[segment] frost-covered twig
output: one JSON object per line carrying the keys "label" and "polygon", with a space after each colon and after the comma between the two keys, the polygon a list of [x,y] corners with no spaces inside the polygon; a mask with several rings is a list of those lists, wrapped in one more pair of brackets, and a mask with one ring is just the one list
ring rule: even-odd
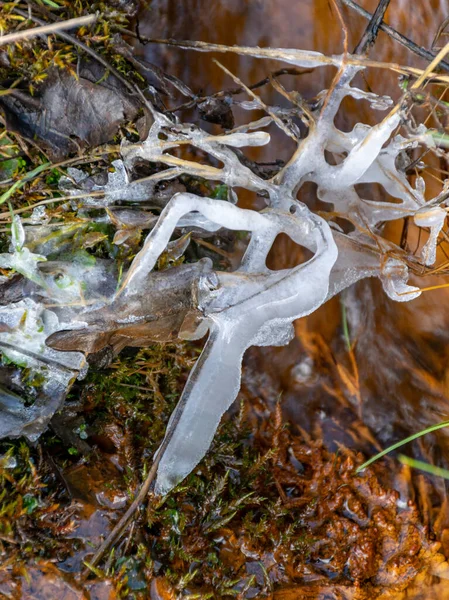
{"label": "frost-covered twig", "polygon": [[[185,40],[179,41],[170,39],[142,38],[146,42],[171,45],[183,49],[204,52],[234,53],[239,55],[276,60],[304,68],[315,68],[321,66],[334,66],[338,68],[346,59],[346,64],[365,68],[369,67],[373,68],[386,69],[413,76],[420,76],[425,72],[421,69],[395,63],[383,62],[372,60],[366,57],[355,55],[349,55],[345,57],[338,55],[327,56],[319,52],[313,51],[288,48],[269,48],[216,44],[206,42]],[[449,76],[426,70],[427,76],[433,80],[445,83],[449,82]]]}

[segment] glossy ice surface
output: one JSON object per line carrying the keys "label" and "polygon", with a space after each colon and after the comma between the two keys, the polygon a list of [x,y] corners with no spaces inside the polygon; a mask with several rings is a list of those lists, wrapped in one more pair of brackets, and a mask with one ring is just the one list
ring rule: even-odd
{"label": "glossy ice surface", "polygon": [[[399,166],[408,148],[433,146],[433,141],[424,126],[415,130],[408,121],[403,136],[395,132],[408,119],[400,104],[392,108],[392,100],[352,87],[351,82],[362,66],[345,63],[341,55],[328,59],[319,53],[280,49],[246,49],[243,53],[280,60],[301,67],[315,67],[330,63],[339,68],[330,91],[323,91],[313,109],[291,93],[294,115],[304,123],[305,135],[292,120],[281,120],[278,108],[263,106],[268,116],[223,135],[212,135],[193,125],[176,122],[151,108],[154,120],[146,141],[122,146],[123,161],[114,161],[115,171],[102,189],[105,196],[86,198],[85,206],[109,207],[118,199],[139,202],[151,196],[154,183],[187,174],[227,185],[228,201],[182,192],[172,196],[157,220],[143,220],[151,231],[119,285],[111,272],[99,265],[95,272],[106,281],[110,294],[101,294],[84,269],[66,266],[67,285],[61,290],[40,266],[46,257],[30,252],[18,217],[9,255],[0,255],[0,266],[20,272],[34,284],[26,300],[4,306],[0,311],[0,341],[46,356],[51,351],[53,363],[45,367],[44,377],[69,383],[60,377],[69,369],[73,377],[82,370],[83,356],[109,345],[117,351],[127,345],[141,345],[176,333],[185,339],[199,339],[208,332],[208,338],[167,427],[165,446],[158,468],[156,492],[164,495],[194,469],[207,451],[222,416],[236,398],[240,385],[242,356],[249,346],[285,345],[293,336],[292,321],[312,313],[332,296],[366,276],[378,276],[388,296],[397,301],[410,301],[421,294],[418,288],[408,285],[407,255],[401,248],[382,238],[382,223],[411,216],[417,226],[431,230],[419,262],[427,266],[435,263],[437,239],[446,219],[445,193],[427,202],[422,178],[413,187]],[[221,229],[250,232],[250,240],[239,266],[231,272],[216,271],[208,260],[162,272],[153,270],[178,229],[193,228],[211,232]],[[297,142],[292,158],[270,179],[263,179],[241,161],[234,149],[268,144],[271,137],[262,129],[273,122]],[[333,121],[345,96],[370,102],[373,111],[391,111],[374,126],[359,124],[347,133],[338,129]],[[272,272],[266,265],[267,255],[280,232],[311,252],[311,258],[293,268]],[[332,212],[318,215],[297,199],[298,192],[307,181],[316,184],[318,198],[332,206]],[[168,166],[140,183],[130,182],[127,172],[137,158]],[[238,187],[262,194],[268,207],[258,212],[236,205]],[[199,149],[221,167],[179,158],[169,151],[186,144]],[[387,194],[384,202],[361,198],[356,185],[380,184]],[[80,308],[67,308],[67,301],[78,298],[81,280],[92,300]],[[38,294],[52,299],[57,306],[51,314],[44,310]],[[28,325],[20,330],[11,321],[21,310]],[[342,217],[352,224],[352,230],[344,233],[335,217]],[[24,361],[32,369],[41,369],[25,352]],[[77,195],[77,188],[65,183],[65,192]],[[31,327],[40,328],[40,335],[30,340]],[[72,171],[75,182],[82,180],[82,172]],[[259,106],[255,98],[243,108]],[[2,410],[9,411],[6,397]],[[338,158],[330,164],[328,154]],[[17,426],[8,435],[17,435]]]}

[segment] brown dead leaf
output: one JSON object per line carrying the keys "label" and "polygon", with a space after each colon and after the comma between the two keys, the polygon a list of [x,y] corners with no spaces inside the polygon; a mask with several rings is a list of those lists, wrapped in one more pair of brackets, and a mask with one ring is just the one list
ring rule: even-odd
{"label": "brown dead leaf", "polygon": [[124,121],[132,119],[137,113],[138,103],[115,77],[104,73],[104,68],[94,63],[86,63],[81,66],[78,79],[68,72],[55,69],[51,72],[40,90],[40,96],[32,97],[23,92],[19,92],[1,97],[0,104],[5,113],[7,128],[31,139],[37,138],[44,146],[53,160],[59,160],[67,155],[81,150],[87,147],[95,147],[110,141]]}

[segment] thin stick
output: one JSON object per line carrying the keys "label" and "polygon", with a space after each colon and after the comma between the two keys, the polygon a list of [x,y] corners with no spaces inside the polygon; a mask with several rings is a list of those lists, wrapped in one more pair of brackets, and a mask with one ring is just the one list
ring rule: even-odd
{"label": "thin stick", "polygon": [[87,16],[79,17],[42,26],[14,33],[11,33],[0,37],[0,46],[14,43],[37,36],[60,32],[61,31],[67,29],[89,25],[95,22],[97,19],[97,15],[89,15]]}
{"label": "thin stick", "polygon": [[[245,88],[239,87],[231,89],[226,89],[208,96],[199,96],[174,108],[171,108],[164,112],[168,114],[176,112],[180,110],[188,109],[203,102],[211,98],[222,98],[228,95],[237,95],[243,92]],[[287,74],[296,76],[311,73],[312,69],[306,69],[300,70],[296,68],[284,68],[275,71],[262,80],[254,84],[247,86],[251,91],[272,82],[274,77]],[[128,30],[122,29],[122,31],[128,33]]]}
{"label": "thin stick", "polygon": [[244,89],[246,93],[260,104],[261,108],[267,112],[267,113],[284,133],[291,138],[296,142],[299,140],[296,137],[288,128],[282,121],[262,100],[259,96],[258,96],[250,89],[236,76],[232,73],[223,65],[217,60],[213,59],[214,63],[220,68],[237,83]]}
{"label": "thin stick", "polygon": [[404,99],[411,95],[411,93],[417,90],[422,86],[424,82],[428,83],[432,77],[434,69],[440,64],[443,59],[449,52],[449,42],[437,55],[427,67],[420,75],[403,97],[397,103],[389,113],[383,120],[382,123],[386,122],[395,114],[403,108],[404,104]]}
{"label": "thin stick", "polygon": [[[45,170],[57,168],[71,164],[82,164],[86,162],[92,162],[103,158],[101,155],[99,156],[91,157],[86,160],[85,157],[77,157],[69,159],[56,163],[47,162],[24,174],[25,175],[18,180],[6,191],[0,196],[0,204],[2,204],[10,198],[17,190],[22,188],[24,184],[28,182]],[[114,147],[108,147],[102,152],[105,154],[117,151]],[[32,208],[37,205],[33,205],[32,207],[25,207],[19,210],[20,212],[25,212],[30,208]],[[53,201],[61,200],[61,197],[53,199]],[[91,195],[99,195],[95,192],[88,194]],[[0,220],[1,218],[2,213],[0,213]],[[84,193],[81,197],[85,197]],[[19,211],[15,211],[13,212],[18,213]],[[69,197],[74,199],[74,197]]]}
{"label": "thin stick", "polygon": [[133,516],[145,499],[148,494],[156,474],[157,468],[165,448],[163,443],[157,456],[154,461],[146,479],[140,489],[138,494],[126,512],[101,545],[96,552],[91,561],[85,563],[86,567],[81,576],[82,581],[88,578],[92,569],[96,567],[100,562],[104,555],[108,550],[120,537],[129,524]]}
{"label": "thin stick", "polygon": [[369,47],[373,45],[377,37],[379,29],[386,11],[391,0],[380,0],[378,5],[369,22],[359,42],[355,48],[353,54],[364,54]]}
{"label": "thin stick", "polygon": [[[171,39],[156,39],[146,38],[147,43],[152,43],[170,45],[175,47],[203,52],[210,52],[231,53],[264,59],[265,58],[286,62],[298,66],[300,61],[304,69],[306,64],[313,68],[320,66],[330,66],[341,67],[342,55],[333,55],[329,56],[313,51],[284,48],[272,48],[241,46],[229,46],[204,42],[187,40],[179,41]],[[372,60],[358,55],[348,55],[346,60],[348,65],[385,69],[407,75],[412,75],[418,77],[424,73],[423,69],[402,65],[395,63]],[[426,73],[435,82],[449,82],[449,76],[435,73]],[[449,64],[443,63],[447,65],[445,69],[449,71]]]}
{"label": "thin stick", "polygon": [[447,43],[439,52],[428,66],[420,76],[414,83],[409,90],[413,91],[421,87],[424,82],[429,76],[436,67],[438,67],[449,51],[449,43]]}
{"label": "thin stick", "polygon": [[438,28],[438,29],[432,42],[431,47],[434,51],[436,49],[436,45],[439,38],[443,33],[444,29],[445,29],[449,22],[449,18],[447,18],[443,20],[443,21]]}
{"label": "thin stick", "polygon": [[[75,200],[88,198],[93,197],[103,197],[107,192],[100,190],[98,191],[88,192],[71,196],[65,196],[55,197],[40,201],[34,204],[17,209],[13,209],[13,214],[16,215],[31,211],[33,209],[40,206],[45,206],[53,203],[64,202],[71,200]],[[9,223],[12,220],[8,210],[8,212],[0,212],[0,223],[3,224]],[[97,208],[103,208],[101,207],[94,207]],[[23,219],[22,222],[26,222]]]}
{"label": "thin stick", "polygon": [[81,369],[76,369],[68,366],[54,359],[46,357],[41,354],[38,354],[30,350],[20,347],[15,344],[8,343],[0,340],[0,349],[3,348],[14,351],[14,352],[28,356],[41,363],[43,363],[51,366],[55,366],[67,372],[72,373],[79,373]]}
{"label": "thin stick", "polygon": [[[419,289],[420,292],[432,291],[438,289],[446,288],[449,287],[449,283],[445,284],[442,284],[420,288]],[[415,290],[410,291],[402,292],[398,293],[399,296],[404,296],[415,293]]]}
{"label": "thin stick", "polygon": [[[416,44],[405,36],[401,34],[384,22],[380,22],[379,28],[397,42],[412,52],[424,59],[430,61],[434,58],[435,53],[427,50]],[[344,4],[351,8],[360,15],[367,19],[371,19],[373,15],[357,4],[352,0],[341,0]],[[441,62],[440,67],[449,72],[449,64],[445,62]]]}
{"label": "thin stick", "polygon": [[175,411],[175,417],[168,427],[164,438],[153,461],[151,468],[137,495],[126,512],[107,537],[95,553],[91,561],[85,563],[86,567],[81,576],[83,582],[89,575],[92,569],[98,565],[109,548],[118,540],[119,540],[136,512],[144,501],[149,492],[156,475],[159,463],[164,454],[167,447],[171,440],[180,418],[178,411]]}
{"label": "thin stick", "polygon": [[348,29],[345,22],[342,14],[341,9],[337,1],[338,0],[332,0],[332,4],[335,10],[343,32],[343,41],[344,55],[348,55]]}

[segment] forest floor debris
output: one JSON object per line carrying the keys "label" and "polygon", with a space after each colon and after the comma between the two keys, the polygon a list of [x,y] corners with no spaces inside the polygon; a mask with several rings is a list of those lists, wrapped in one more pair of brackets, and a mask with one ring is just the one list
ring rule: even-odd
{"label": "forest floor debris", "polygon": [[[447,185],[429,200],[421,175],[442,161],[448,109],[443,99],[448,76],[430,72],[440,64],[444,51],[425,71],[370,61],[363,56],[333,56],[283,49],[257,49],[180,43],[204,51],[232,52],[283,59],[295,64],[250,87],[232,76],[239,88],[205,98],[154,66],[135,59],[118,32],[126,33],[135,5],[98,13],[95,25],[74,33],[28,42],[0,54],[2,125],[0,144],[1,195],[3,308],[29,294],[40,302],[67,301],[61,315],[72,326],[70,303],[100,301],[98,281],[111,297],[152,261],[172,293],[174,280],[182,287],[176,299],[159,298],[158,311],[140,305],[143,312],[165,312],[163,326],[120,322],[137,314],[119,300],[114,310],[93,312],[87,328],[57,331],[52,311],[37,314],[30,303],[19,326],[27,336],[28,318],[62,350],[85,350],[93,368],[86,381],[75,385],[62,413],[56,414],[47,432],[32,446],[23,441],[1,442],[0,475],[0,594],[6,597],[141,598],[209,597],[340,598],[403,598],[422,588],[437,589],[448,575],[444,505],[421,481],[419,503],[409,469],[398,465],[389,473],[381,464],[356,475],[363,457],[333,434],[338,451],[283,420],[272,396],[269,401],[240,394],[241,411],[231,413],[219,429],[209,453],[192,473],[193,462],[181,473],[188,477],[164,500],[150,495],[150,502],[134,512],[132,522],[99,566],[89,562],[104,536],[114,528],[146,477],[186,378],[197,357],[199,345],[172,342],[178,333],[190,339],[203,315],[189,314],[201,292],[214,295],[215,271],[229,284],[228,270],[237,271],[248,241],[242,210],[235,206],[235,187],[244,186],[288,215],[253,213],[254,241],[264,220],[296,221],[296,185],[305,180],[321,185],[320,200],[344,206],[340,216],[362,201],[347,225],[333,211],[321,211],[307,224],[325,231],[332,222],[327,251],[334,235],[342,256],[368,252],[356,267],[379,275],[386,292],[399,301],[420,293],[417,287],[407,285],[408,267],[415,277],[448,271],[444,258],[446,207]],[[389,99],[349,86],[350,80],[365,65],[393,69],[405,76],[401,86],[406,95],[378,126],[350,133],[325,126],[323,115],[332,123],[344,95],[370,101],[374,109],[388,108]],[[17,363],[17,339],[2,343],[1,403],[12,414],[25,389],[27,411],[40,407],[42,380],[30,366]],[[270,137],[263,129],[275,122],[293,141],[302,138],[304,148],[320,138],[314,157],[320,175],[309,173],[301,162],[261,164],[244,157],[241,147],[265,145]],[[189,230],[163,247],[163,253],[132,262],[141,246],[142,231],[154,228],[160,211],[176,193],[178,204],[204,213],[182,223]],[[327,94],[306,100],[282,87],[280,75],[308,73],[310,67],[331,64],[338,67],[347,62]],[[245,110],[265,110],[265,116],[224,134],[173,121],[167,99],[179,106],[197,107],[201,120],[234,129],[233,104]],[[349,340],[350,365],[335,367],[346,391],[331,390],[348,412],[355,399],[362,418],[362,404],[356,354]],[[396,217],[407,217],[403,230],[414,235],[421,226],[431,231],[412,253],[406,235],[399,245],[380,235],[382,223]],[[370,170],[400,202],[363,200],[364,173]],[[291,105],[289,109],[266,105],[252,90],[269,82]],[[199,267],[206,288],[183,296],[181,274]],[[6,29],[23,26],[30,15],[9,3],[1,17]],[[35,440],[65,397],[60,389],[42,422],[19,431]],[[433,127],[430,136],[412,118],[414,105],[429,107]],[[269,243],[252,254],[265,277]],[[31,21],[59,18],[49,7],[37,6]],[[402,118],[408,138],[398,137],[381,147]],[[362,236],[363,250],[347,245],[351,226]],[[225,215],[212,224],[205,197]],[[0,329],[4,340],[17,325],[7,318]],[[84,9],[78,4],[63,9],[66,17],[76,17]],[[114,355],[126,345],[151,347],[140,351],[126,350],[118,361]],[[263,341],[286,343],[285,331],[275,339],[264,330]],[[416,148],[420,143],[432,157],[424,164]],[[42,352],[48,364],[58,356],[59,348]],[[358,280],[349,261],[340,270]],[[340,291],[338,271],[328,294]],[[377,443],[366,426],[359,437]],[[236,221],[235,233],[216,230]],[[329,185],[344,181],[349,195]],[[232,99],[245,91],[252,100]],[[81,583],[79,573],[87,567],[87,578]],[[10,276],[11,267],[25,276]],[[150,285],[145,296],[155,301]],[[307,380],[307,364],[299,374]],[[152,346],[154,339],[171,343]],[[68,251],[74,266],[66,267]],[[30,362],[38,355],[28,348]],[[410,185],[409,171],[417,175]]]}

